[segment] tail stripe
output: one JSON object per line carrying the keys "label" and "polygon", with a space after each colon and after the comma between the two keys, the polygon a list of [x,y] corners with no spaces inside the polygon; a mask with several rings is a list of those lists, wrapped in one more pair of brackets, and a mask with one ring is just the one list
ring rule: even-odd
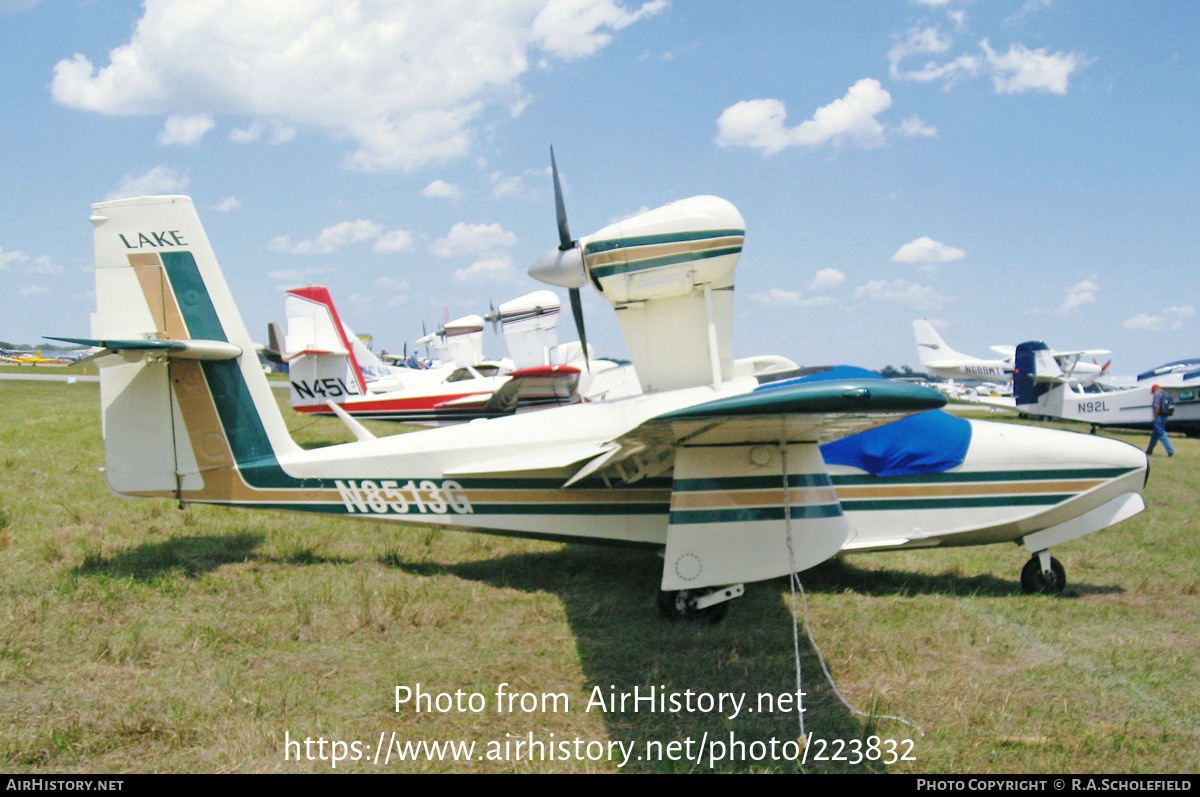
{"label": "tail stripe", "polygon": [[[249,486],[263,488],[299,487],[300,482],[287,475],[280,466],[236,360],[199,363],[210,393],[208,397],[184,386],[194,381],[194,364],[172,361],[171,365],[177,396],[191,432],[201,437],[192,441],[197,462],[216,469],[236,466]],[[191,251],[163,252],[161,256],[129,256],[156,321],[167,335],[226,342],[228,338]],[[135,257],[140,261],[159,260],[162,266],[148,262],[134,264]],[[224,441],[212,422],[218,419]],[[209,403],[209,413],[201,406]]]}
{"label": "tail stripe", "polygon": [[228,342],[227,337],[191,251],[177,252],[164,252],[161,256],[172,290],[183,316],[190,338]]}

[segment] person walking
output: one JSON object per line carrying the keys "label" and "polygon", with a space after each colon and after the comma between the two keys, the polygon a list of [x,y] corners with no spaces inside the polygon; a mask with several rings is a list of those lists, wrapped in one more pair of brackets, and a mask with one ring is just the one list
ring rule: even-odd
{"label": "person walking", "polygon": [[1153,384],[1152,389],[1153,427],[1148,448],[1146,452],[1149,456],[1153,451],[1158,440],[1161,439],[1169,457],[1173,457],[1176,453],[1168,437],[1166,426],[1167,422],[1167,410],[1170,400],[1157,384]]}

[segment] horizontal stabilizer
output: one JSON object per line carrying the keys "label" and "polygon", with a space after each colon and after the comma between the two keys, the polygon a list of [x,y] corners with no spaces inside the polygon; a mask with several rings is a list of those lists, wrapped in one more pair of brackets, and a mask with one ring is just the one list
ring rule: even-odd
{"label": "horizontal stabilizer", "polygon": [[140,352],[148,356],[157,355],[194,360],[230,360],[242,355],[242,349],[237,345],[223,341],[202,340],[106,339],[84,339],[51,337],[50,339],[105,349],[111,352]]}

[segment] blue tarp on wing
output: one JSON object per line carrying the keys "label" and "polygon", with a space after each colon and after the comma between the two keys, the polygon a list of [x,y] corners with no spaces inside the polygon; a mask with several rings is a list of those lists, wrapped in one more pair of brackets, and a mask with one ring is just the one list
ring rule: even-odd
{"label": "blue tarp on wing", "polygon": [[969,422],[940,410],[931,410],[820,446],[825,463],[852,466],[882,477],[944,472],[961,464],[970,445],[971,427]]}
{"label": "blue tarp on wing", "polygon": [[[877,476],[885,477],[944,472],[961,464],[970,445],[971,423],[940,410],[931,410],[821,446],[821,451],[826,463],[856,467]],[[842,379],[885,379],[880,374],[857,367],[843,365],[797,378],[763,385],[760,390],[791,384]]]}

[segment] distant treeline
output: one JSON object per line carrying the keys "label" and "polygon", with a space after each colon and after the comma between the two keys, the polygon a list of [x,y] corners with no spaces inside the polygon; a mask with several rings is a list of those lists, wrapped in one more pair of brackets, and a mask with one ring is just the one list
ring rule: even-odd
{"label": "distant treeline", "polygon": [[933,375],[924,372],[914,371],[909,365],[904,365],[899,368],[888,365],[878,371],[881,375],[887,378],[897,378],[912,379],[923,378],[932,381],[938,381]]}
{"label": "distant treeline", "polygon": [[30,350],[53,351],[75,351],[86,347],[66,345],[58,345],[47,343],[25,344],[27,343],[11,343],[4,341],[0,341],[0,349],[13,350]]}

